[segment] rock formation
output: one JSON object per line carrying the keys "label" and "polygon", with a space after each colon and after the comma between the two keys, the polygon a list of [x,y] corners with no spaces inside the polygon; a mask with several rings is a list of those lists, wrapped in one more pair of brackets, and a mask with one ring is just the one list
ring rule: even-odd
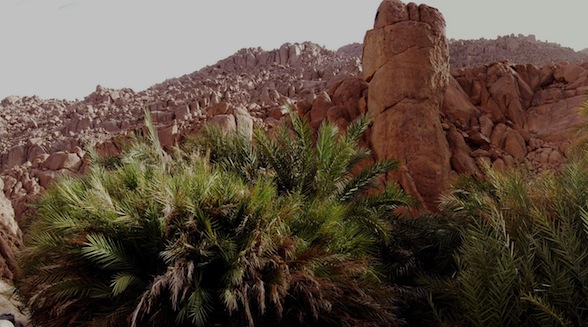
{"label": "rock formation", "polygon": [[460,40],[449,40],[450,58],[450,64],[452,68],[470,67],[493,63],[507,60],[512,63],[519,64],[532,64],[540,66],[565,62],[570,63],[580,63],[588,61],[588,54],[581,51],[577,52],[570,48],[564,47],[559,44],[550,42],[540,41],[536,39],[535,35],[530,35],[526,36],[521,34],[513,35],[500,36],[496,39]]}
{"label": "rock formation", "polygon": [[397,0],[383,1],[378,10],[373,29],[367,32],[364,43],[363,57],[364,77],[369,83],[368,102],[368,112],[373,118],[373,125],[371,131],[371,145],[377,160],[396,158],[403,164],[396,178],[406,190],[416,189],[417,193],[412,195],[423,200],[428,208],[435,209],[438,195],[447,188],[450,168],[450,154],[449,147],[441,126],[440,111],[449,76],[448,52],[445,34],[445,23],[443,17],[436,9],[423,5],[418,6],[413,3],[406,5]]}
{"label": "rock formation", "polygon": [[[461,69],[455,71],[452,76],[453,80],[446,93],[442,114],[442,121],[448,133],[453,155],[452,160],[453,169],[458,173],[470,173],[478,170],[467,167],[482,167],[486,164],[499,169],[524,165],[532,172],[541,172],[547,169],[557,169],[567,156],[579,125],[587,122],[587,117],[580,115],[577,109],[586,99],[588,88],[588,64],[577,65],[573,64],[550,65],[539,68],[531,64],[512,65],[505,63],[496,63],[482,67]],[[456,153],[464,153],[468,156],[456,156]]]}

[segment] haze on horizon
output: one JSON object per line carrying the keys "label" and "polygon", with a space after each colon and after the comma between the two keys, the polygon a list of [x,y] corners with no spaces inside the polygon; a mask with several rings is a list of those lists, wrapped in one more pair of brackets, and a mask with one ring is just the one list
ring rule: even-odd
{"label": "haze on horizon", "polygon": [[[258,46],[269,51],[284,43],[310,41],[334,50],[344,45],[362,41],[366,30],[370,29],[380,0],[347,1],[325,0],[318,1],[302,0],[295,2],[281,0],[223,1],[166,0],[0,0],[0,100],[10,95],[28,96],[37,95],[43,98],[81,99],[92,92],[98,84],[110,88],[131,87],[137,92],[166,79],[191,73],[231,55],[241,48]],[[446,18],[448,38],[461,39],[495,38],[500,35],[519,34],[535,34],[538,40],[553,42],[579,50],[588,47],[583,30],[587,4],[579,0],[570,0],[558,3],[527,0],[497,0],[493,1],[471,0],[426,0],[422,2],[439,9]]]}

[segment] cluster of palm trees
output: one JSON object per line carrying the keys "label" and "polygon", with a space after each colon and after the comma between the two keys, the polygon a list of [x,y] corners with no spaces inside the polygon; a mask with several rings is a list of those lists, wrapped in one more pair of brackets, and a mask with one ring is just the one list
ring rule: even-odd
{"label": "cluster of palm trees", "polygon": [[92,153],[89,172],[83,176],[62,178],[39,199],[20,259],[17,287],[30,309],[32,322],[38,326],[266,326],[505,326],[583,325],[588,322],[588,159],[581,155],[560,172],[534,176],[518,172],[500,173],[488,170],[486,178],[462,177],[441,200],[441,213],[408,218],[397,215],[397,207],[413,205],[411,199],[392,183],[383,186],[381,176],[397,167],[397,161],[372,162],[370,153],[358,145],[370,121],[364,117],[350,124],[345,132],[325,122],[316,133],[293,112],[290,120],[271,134],[258,128],[252,138],[208,128],[169,153],[163,152],[151,124],[147,139],[137,139],[119,156],[104,158]]}
{"label": "cluster of palm trees", "polygon": [[437,314],[441,321],[461,321],[468,326],[583,326],[588,324],[588,153],[569,163],[560,171],[533,176],[524,171],[512,171],[501,173],[489,170],[484,181],[477,181],[471,178],[463,178],[450,194],[442,198],[442,205],[453,220],[463,222],[461,233],[464,242],[459,249],[455,278],[433,282],[430,287],[437,303]]}
{"label": "cluster of palm trees", "polygon": [[391,186],[380,192],[376,191],[375,177],[394,168],[396,162],[382,162],[351,173],[370,153],[356,146],[369,121],[363,119],[353,123],[345,133],[330,124],[323,125],[316,138],[307,123],[292,114],[292,127],[281,126],[273,139],[262,130],[256,131],[254,143],[237,134],[227,134],[211,128],[183,149],[165,154],[154,137],[142,142],[135,142],[119,157],[106,159],[95,156],[88,175],[64,178],[38,200],[34,222],[27,235],[27,245],[21,256],[21,277],[17,283],[30,308],[33,322],[41,326],[255,326],[272,325],[391,326],[399,324],[394,309],[396,295],[392,288],[381,282],[376,256],[371,251],[387,243],[392,209],[410,201],[399,189]]}

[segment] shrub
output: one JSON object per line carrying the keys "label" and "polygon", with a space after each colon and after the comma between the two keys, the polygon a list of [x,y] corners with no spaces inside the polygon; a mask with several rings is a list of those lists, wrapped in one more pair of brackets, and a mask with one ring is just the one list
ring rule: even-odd
{"label": "shrub", "polygon": [[486,180],[480,181],[470,178],[463,179],[443,201],[445,212],[455,218],[466,222],[461,229],[463,244],[456,255],[458,270],[455,277],[443,282],[433,283],[433,301],[442,322],[463,326],[578,326],[588,324],[588,254],[588,172],[585,158],[569,164],[562,171],[533,176],[520,171],[512,171],[505,173],[489,171]]}

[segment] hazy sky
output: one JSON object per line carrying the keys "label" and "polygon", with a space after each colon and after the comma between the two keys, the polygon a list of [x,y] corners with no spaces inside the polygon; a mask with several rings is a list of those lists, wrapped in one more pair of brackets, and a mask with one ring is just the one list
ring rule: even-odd
{"label": "hazy sky", "polygon": [[[138,91],[166,79],[190,73],[231,55],[241,48],[259,46],[267,50],[279,47],[282,43],[311,41],[334,50],[343,45],[362,41],[365,31],[370,28],[380,0],[164,0],[0,0],[0,100],[9,95],[38,95],[44,98],[82,98],[92,92],[97,84],[111,88],[130,87]],[[535,34],[539,40],[548,40],[579,50],[588,47],[585,16],[588,11],[588,2],[584,0],[545,1],[530,0],[423,0],[427,4],[439,8],[446,18],[448,37],[457,39],[490,38],[507,34]]]}

